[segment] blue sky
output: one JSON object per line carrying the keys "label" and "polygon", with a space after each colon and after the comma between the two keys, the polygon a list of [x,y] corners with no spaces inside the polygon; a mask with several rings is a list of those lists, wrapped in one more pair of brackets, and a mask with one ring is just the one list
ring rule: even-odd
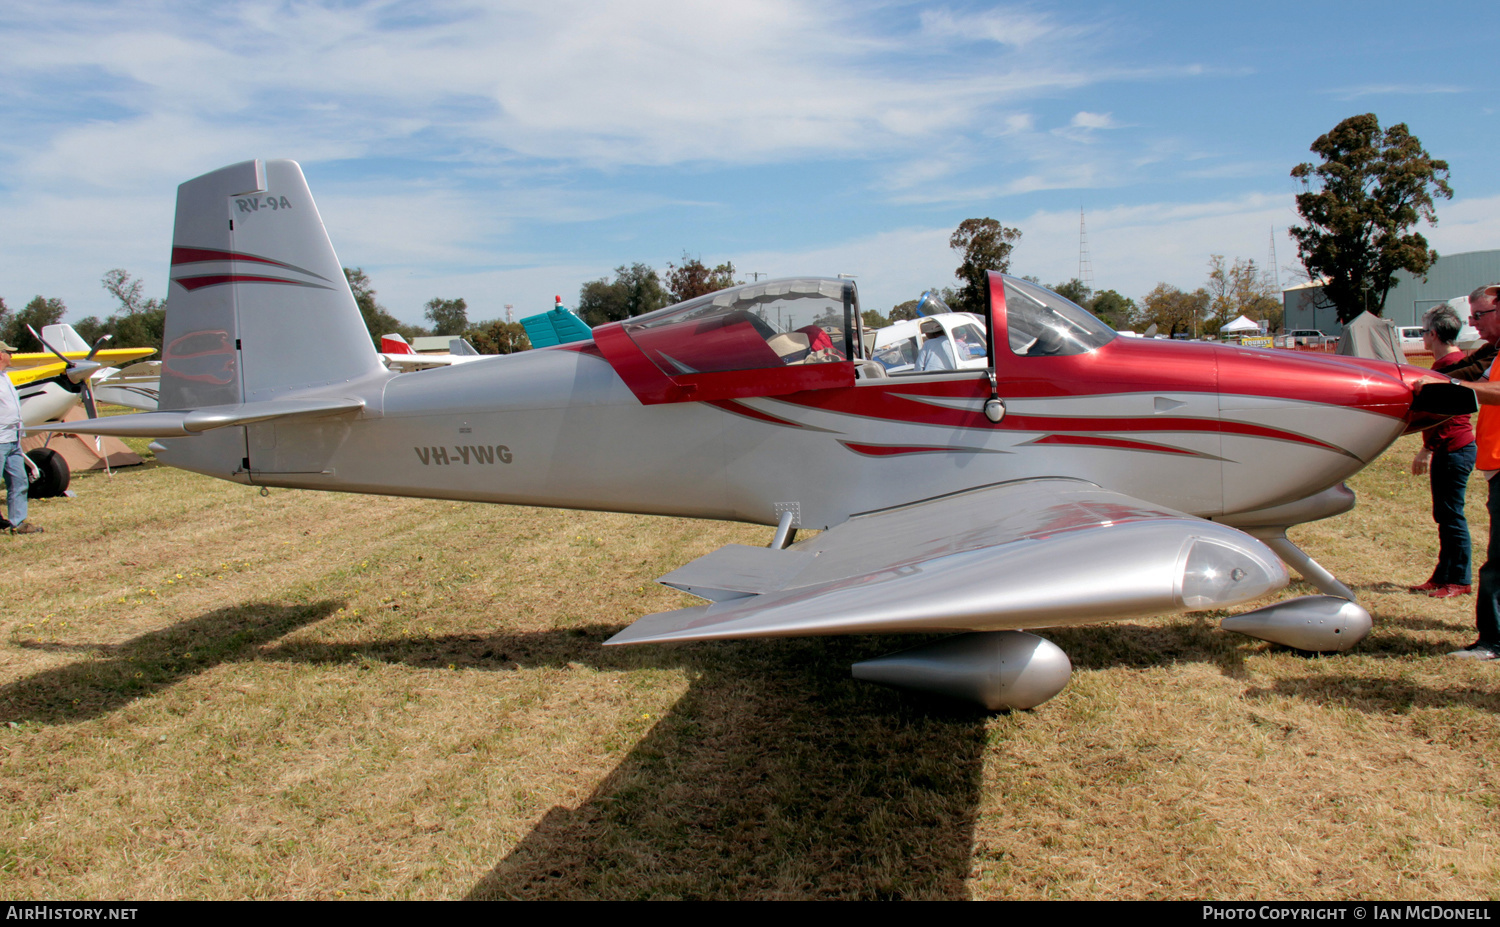
{"label": "blue sky", "polygon": [[342,262],[366,270],[388,310],[412,322],[432,296],[467,298],[472,320],[540,311],[620,264],[642,261],[661,269],[687,251],[711,264],[732,260],[743,274],[856,274],[865,307],[883,309],[954,279],[947,237],[963,218],[986,215],[1023,230],[1011,269],[1055,283],[1077,275],[1079,208],[1085,209],[1095,284],[1138,298],[1160,281],[1196,288],[1212,253],[1267,261],[1273,236],[1283,284],[1297,265],[1285,228],[1296,220],[1290,171],[1316,137],[1347,116],[1374,111],[1384,125],[1404,121],[1434,156],[1449,160],[1455,199],[1440,204],[1430,240],[1447,253],[1500,247],[1500,127],[1496,104],[1500,9],[1489,3],[1309,3],[856,3],[786,0],[583,2],[96,2],[8,0],[0,9],[0,292],[13,308],[39,293],[64,299],[74,319],[113,310],[98,280],[107,269],[124,266],[164,296],[176,184],[222,165],[254,157],[300,160]]}

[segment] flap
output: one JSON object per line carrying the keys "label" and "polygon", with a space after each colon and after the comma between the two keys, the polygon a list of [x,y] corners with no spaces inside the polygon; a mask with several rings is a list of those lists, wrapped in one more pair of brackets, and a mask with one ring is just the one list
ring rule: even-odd
{"label": "flap", "polygon": [[691,562],[658,579],[660,583],[715,601],[775,591],[783,588],[812,562],[815,555],[805,551],[782,550],[731,544]]}

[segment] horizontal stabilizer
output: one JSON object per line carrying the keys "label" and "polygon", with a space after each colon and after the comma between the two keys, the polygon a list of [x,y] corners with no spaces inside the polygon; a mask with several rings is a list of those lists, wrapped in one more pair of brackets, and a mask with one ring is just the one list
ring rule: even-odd
{"label": "horizontal stabilizer", "polygon": [[786,550],[755,554],[725,548],[662,577],[669,584],[715,600],[714,604],[646,616],[608,641],[612,644],[782,636],[1039,628],[1228,606],[1253,599],[1287,584],[1287,570],[1272,551],[1243,532],[1071,480],[1052,479],[1003,484],[858,517]]}
{"label": "horizontal stabilizer", "polygon": [[[127,437],[181,437],[229,426],[246,425],[276,420],[313,419],[358,412],[365,407],[362,399],[288,399],[208,407],[187,411],[162,411],[123,415],[78,422],[69,426],[70,433]],[[46,429],[39,427],[28,431]]]}

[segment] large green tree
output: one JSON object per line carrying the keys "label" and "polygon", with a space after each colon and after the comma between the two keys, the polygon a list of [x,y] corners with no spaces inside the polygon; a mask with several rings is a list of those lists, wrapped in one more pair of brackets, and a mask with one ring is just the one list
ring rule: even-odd
{"label": "large green tree", "polygon": [[1290,228],[1302,262],[1311,278],[1326,278],[1321,297],[1345,323],[1366,309],[1380,315],[1397,269],[1423,276],[1438,257],[1421,234],[1409,230],[1420,220],[1435,223],[1434,197],[1452,198],[1447,162],[1432,158],[1403,123],[1382,130],[1374,113],[1347,118],[1310,146],[1322,162],[1298,164],[1290,174],[1304,185],[1296,199],[1298,211],[1307,224]]}
{"label": "large green tree", "polygon": [[467,317],[467,303],[463,298],[451,299],[435,298],[426,302],[424,315],[433,325],[433,335],[455,337],[463,335],[470,327]]}
{"label": "large green tree", "polygon": [[732,262],[726,262],[710,269],[698,258],[692,258],[684,251],[681,265],[668,264],[665,284],[671,303],[680,302],[744,283],[735,279],[736,270]]}
{"label": "large green tree", "polygon": [[670,299],[656,271],[642,262],[628,266],[621,265],[615,269],[615,279],[603,278],[584,284],[580,291],[577,313],[582,320],[591,327],[644,314],[669,305]]}
{"label": "large green tree", "polygon": [[1018,229],[1005,227],[998,221],[991,218],[969,218],[960,224],[950,238],[950,248],[961,253],[963,261],[954,273],[962,284],[948,305],[955,311],[964,311],[984,314],[988,304],[988,271],[1008,272],[1011,252],[1022,234]]}

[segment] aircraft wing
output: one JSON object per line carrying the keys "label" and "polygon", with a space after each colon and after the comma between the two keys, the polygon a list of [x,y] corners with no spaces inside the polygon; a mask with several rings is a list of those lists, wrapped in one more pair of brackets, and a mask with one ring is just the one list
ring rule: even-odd
{"label": "aircraft wing", "polygon": [[95,373],[93,380],[93,388],[97,401],[120,405],[143,411],[156,411],[158,407],[162,361],[141,361],[121,369],[107,368]]}
{"label": "aircraft wing", "polygon": [[68,368],[64,362],[57,360],[54,355],[50,363],[33,363],[24,367],[14,366],[5,372],[10,377],[13,387],[60,375]]}
{"label": "aircraft wing", "polygon": [[786,636],[1039,628],[1236,605],[1285,586],[1287,569],[1269,548],[1241,531],[1100,488],[1085,481],[1056,478],[1008,482],[862,515],[783,550],[729,544],[668,574],[658,581],[710,600],[712,604],[645,616],[609,640],[607,644]]}
{"label": "aircraft wing", "polygon": [[[102,349],[95,353],[93,360],[102,366],[119,365],[157,353],[154,347]],[[49,351],[18,353],[12,356],[12,370],[26,370],[41,366],[62,366],[58,356]],[[84,360],[88,358],[88,351],[65,351],[61,354],[70,360]]]}
{"label": "aircraft wing", "polygon": [[381,355],[386,364],[389,368],[398,372],[410,372],[452,365],[454,361],[452,355],[395,354],[391,353]]}

